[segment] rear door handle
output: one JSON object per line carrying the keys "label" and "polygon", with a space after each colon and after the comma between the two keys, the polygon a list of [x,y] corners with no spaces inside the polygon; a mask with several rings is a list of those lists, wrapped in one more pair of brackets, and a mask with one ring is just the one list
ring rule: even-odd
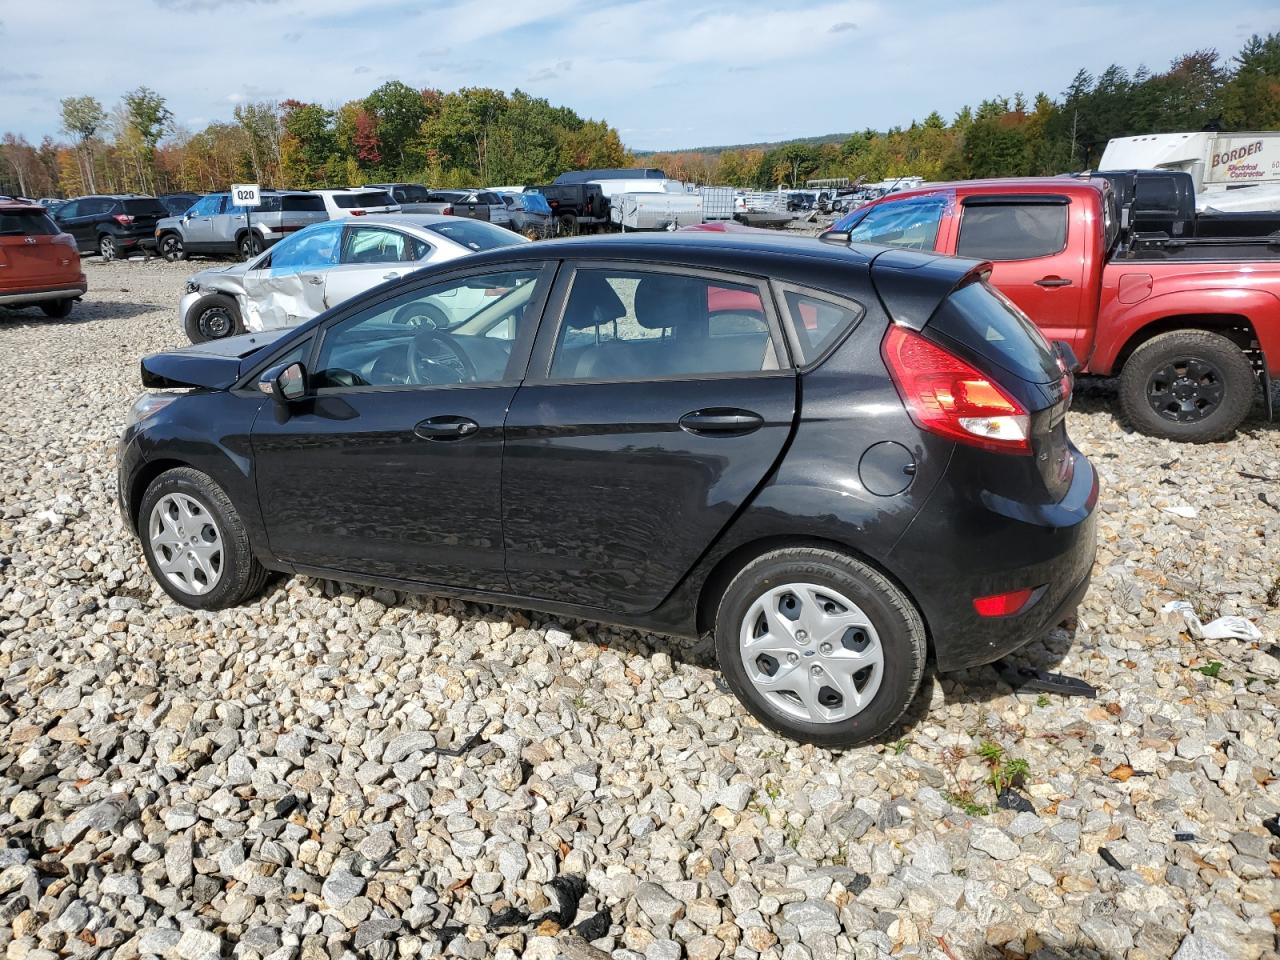
{"label": "rear door handle", "polygon": [[698,434],[743,434],[753,432],[765,424],[763,418],[754,412],[736,408],[711,408],[689,412],[681,417],[678,422],[680,427],[689,433]]}
{"label": "rear door handle", "polygon": [[1069,286],[1073,284],[1071,279],[1055,277],[1051,276],[1035,281],[1036,285],[1048,288]]}
{"label": "rear door handle", "polygon": [[466,417],[454,416],[438,416],[421,421],[414,428],[415,435],[422,439],[443,441],[463,439],[476,433],[479,428],[478,423]]}

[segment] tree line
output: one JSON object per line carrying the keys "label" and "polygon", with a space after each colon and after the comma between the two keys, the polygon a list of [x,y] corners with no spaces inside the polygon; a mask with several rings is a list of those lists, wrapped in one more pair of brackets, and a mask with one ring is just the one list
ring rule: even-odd
{"label": "tree line", "polygon": [[1028,100],[1022,93],[985,99],[975,108],[965,107],[949,122],[935,111],[919,122],[882,132],[869,129],[829,143],[798,142],[758,148],[686,151],[646,155],[644,162],[680,179],[745,187],[797,186],[807,179],[845,177],[871,182],[913,174],[932,180],[1055,174],[1095,168],[1108,141],[1117,137],[1172,131],[1280,129],[1280,33],[1251,37],[1234,57],[1224,62],[1214,50],[1197,50],[1174,59],[1167,70],[1155,74],[1141,66],[1131,73],[1117,64],[1094,76],[1082,68],[1057,100],[1041,92]]}
{"label": "tree line", "polygon": [[[632,165],[635,161],[612,126],[524,92],[475,87],[447,92],[392,81],[337,108],[297,100],[245,102],[235,106],[233,118],[191,133],[177,125],[164,97],[144,85],[129,92],[109,111],[92,95],[61,100],[62,141],[47,137],[38,146],[11,132],[0,137],[0,186],[27,196],[120,192],[158,193],[225,189],[230,182],[253,181],[277,187],[308,188],[403,180],[445,186],[546,183],[565,170]],[[1263,130],[1280,128],[1280,33],[1252,37],[1226,62],[1214,50],[1198,50],[1176,58],[1163,73],[1112,65],[1095,77],[1082,68],[1057,100],[1046,94],[997,96],[961,110],[949,122],[935,111],[920,121],[881,132],[869,129],[830,143],[798,141],[769,147],[656,153],[642,161],[684,181],[768,188],[824,176],[872,181],[913,174],[930,180],[1052,174],[1095,167],[1108,140],[1121,136],[1184,130]]]}
{"label": "tree line", "polygon": [[110,112],[92,95],[65,98],[60,103],[63,140],[46,137],[38,146],[11,132],[0,137],[0,184],[23,196],[69,196],[105,192],[156,193],[223,190],[232,182],[253,181],[279,188],[310,188],[399,181],[422,182],[437,186],[546,183],[564,170],[627,165],[631,161],[615,129],[602,120],[584,119],[572,110],[526,94],[479,87],[443,92],[392,81],[335,109],[294,99],[238,103],[229,122],[213,122],[197,133],[178,127],[164,97],[144,85],[125,94]]}

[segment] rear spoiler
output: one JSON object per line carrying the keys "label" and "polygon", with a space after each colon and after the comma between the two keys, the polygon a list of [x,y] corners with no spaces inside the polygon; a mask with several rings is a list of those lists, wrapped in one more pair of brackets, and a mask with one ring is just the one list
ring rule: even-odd
{"label": "rear spoiler", "polygon": [[872,281],[891,319],[896,323],[918,331],[923,329],[942,302],[955,290],[970,283],[982,281],[989,275],[993,267],[992,262],[924,253],[904,249],[890,248],[875,256],[871,264]]}

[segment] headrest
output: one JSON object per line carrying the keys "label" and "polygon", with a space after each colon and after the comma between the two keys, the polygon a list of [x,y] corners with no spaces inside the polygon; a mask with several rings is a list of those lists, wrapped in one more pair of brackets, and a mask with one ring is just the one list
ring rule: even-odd
{"label": "headrest", "polygon": [[574,279],[565,320],[566,325],[573,329],[588,329],[613,322],[627,315],[627,310],[604,274],[598,271],[585,270],[577,273]]}
{"label": "headrest", "polygon": [[635,290],[634,309],[637,322],[646,329],[687,328],[692,324],[704,323],[707,319],[707,287],[705,282],[695,278],[672,275],[649,275],[640,280]]}

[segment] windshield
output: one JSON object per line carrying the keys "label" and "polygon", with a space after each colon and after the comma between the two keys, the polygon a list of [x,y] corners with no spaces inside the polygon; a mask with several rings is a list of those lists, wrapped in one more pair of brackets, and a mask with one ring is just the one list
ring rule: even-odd
{"label": "windshield", "polygon": [[854,212],[837,223],[835,230],[849,230],[851,241],[882,244],[920,250],[930,250],[934,248],[940,222],[948,200],[941,193],[921,197],[885,203]]}
{"label": "windshield", "polygon": [[475,252],[494,249],[529,241],[512,231],[483,222],[459,218],[455,221],[428,224],[425,228]]}
{"label": "windshield", "polygon": [[346,209],[381,206],[390,206],[394,204],[392,197],[384,191],[367,191],[358,193],[346,194],[334,194],[333,199],[337,207]]}

